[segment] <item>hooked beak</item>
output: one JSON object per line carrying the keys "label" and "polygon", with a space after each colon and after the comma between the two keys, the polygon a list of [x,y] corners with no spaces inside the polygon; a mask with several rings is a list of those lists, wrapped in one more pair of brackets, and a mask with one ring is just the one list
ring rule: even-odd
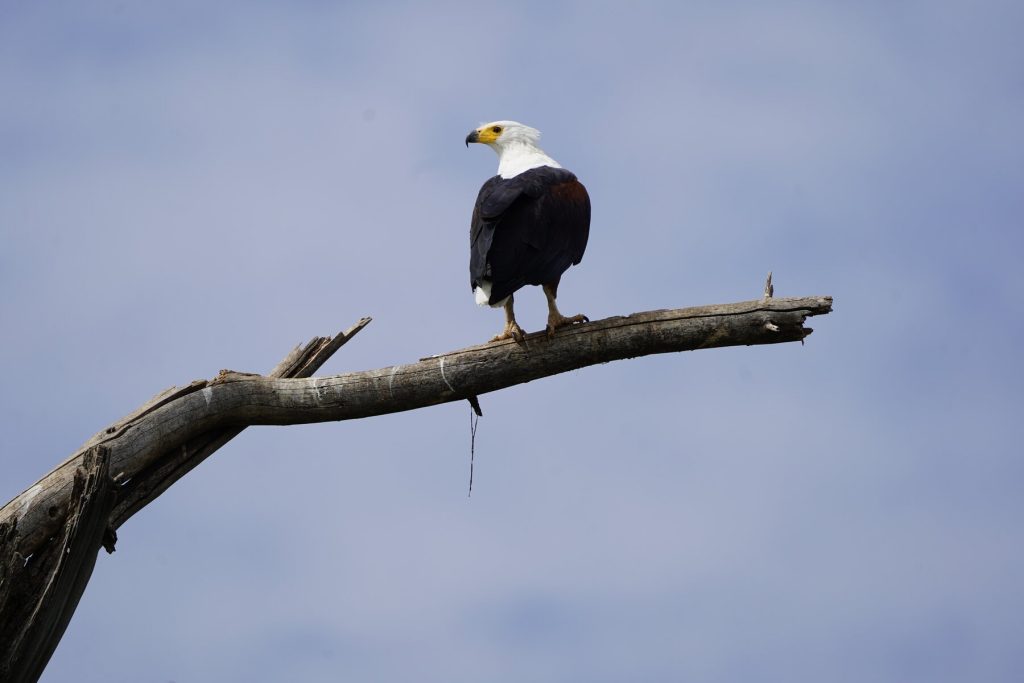
{"label": "hooked beak", "polygon": [[479,142],[479,135],[478,131],[474,130],[475,131],[470,132],[465,139],[465,143],[467,148],[470,143],[475,143]]}

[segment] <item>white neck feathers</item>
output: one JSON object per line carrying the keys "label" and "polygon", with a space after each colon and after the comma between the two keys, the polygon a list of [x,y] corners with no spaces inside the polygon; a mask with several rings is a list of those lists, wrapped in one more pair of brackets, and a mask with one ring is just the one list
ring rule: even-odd
{"label": "white neck feathers", "polygon": [[504,178],[511,178],[531,169],[543,166],[547,166],[555,168],[562,168],[559,164],[538,147],[529,142],[517,142],[504,146],[494,146],[499,158],[498,175]]}

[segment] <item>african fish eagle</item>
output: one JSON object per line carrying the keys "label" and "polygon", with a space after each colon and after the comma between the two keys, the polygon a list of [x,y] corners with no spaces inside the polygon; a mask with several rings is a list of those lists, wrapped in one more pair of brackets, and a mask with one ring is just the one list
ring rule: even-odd
{"label": "african fish eagle", "polygon": [[573,173],[563,168],[538,146],[540,131],[514,121],[496,121],[482,126],[469,133],[464,142],[488,144],[499,156],[498,174],[483,183],[472,214],[470,236],[470,281],[478,304],[504,308],[506,319],[504,330],[490,341],[513,338],[521,342],[525,334],[515,320],[512,295],[525,285],[541,285],[546,296],[549,310],[547,330],[549,336],[561,327],[588,321],[585,315],[563,316],[556,306],[557,289],[562,274],[571,266],[581,263],[588,239],[591,209],[588,192]]}

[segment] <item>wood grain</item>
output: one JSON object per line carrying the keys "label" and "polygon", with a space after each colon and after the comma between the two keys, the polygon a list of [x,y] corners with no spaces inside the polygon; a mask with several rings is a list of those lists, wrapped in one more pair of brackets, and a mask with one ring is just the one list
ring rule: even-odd
{"label": "wood grain", "polygon": [[[587,366],[639,356],[728,346],[801,342],[813,331],[804,325],[806,318],[831,312],[832,297],[766,298],[755,301],[638,313],[564,328],[550,338],[544,333],[529,334],[523,342],[505,341],[479,345],[384,368],[322,377],[311,377],[324,361],[370,321],[366,318],[335,338],[316,338],[292,351],[268,376],[222,371],[219,377],[170,388],[96,435],[33,486],[0,508],[0,625],[25,616],[24,606],[38,600],[37,614],[49,617],[18,626],[18,633],[44,633],[34,637],[20,636],[16,642],[0,629],[0,672],[2,680],[35,681],[55,647],[90,575],[99,545],[111,545],[115,529],[248,425],[284,425],[353,419],[475,398],[479,395]],[[19,661],[32,663],[16,678],[9,664]],[[57,582],[64,587],[56,592],[48,588]],[[72,548],[86,548],[64,559]],[[97,461],[102,464],[102,474],[96,474]]]}

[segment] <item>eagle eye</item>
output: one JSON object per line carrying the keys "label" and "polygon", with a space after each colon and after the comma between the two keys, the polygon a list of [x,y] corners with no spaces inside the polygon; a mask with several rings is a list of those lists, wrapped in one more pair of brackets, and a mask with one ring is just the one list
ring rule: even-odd
{"label": "eagle eye", "polygon": [[497,134],[501,133],[502,129],[500,126],[496,126],[492,127],[492,132],[496,134]]}

